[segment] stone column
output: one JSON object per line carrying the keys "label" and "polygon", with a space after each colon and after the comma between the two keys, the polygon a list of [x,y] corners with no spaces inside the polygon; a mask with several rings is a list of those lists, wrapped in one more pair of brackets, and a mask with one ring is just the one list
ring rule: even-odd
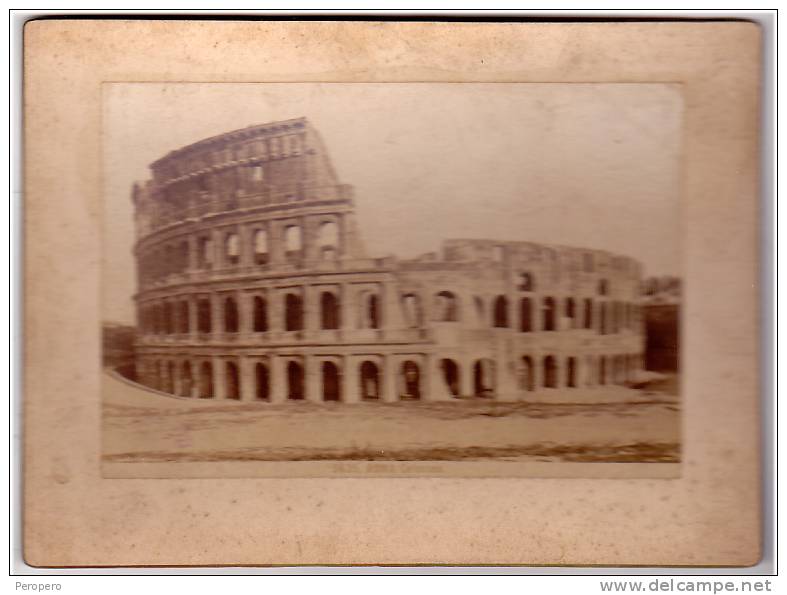
{"label": "stone column", "polygon": [[403,328],[404,326],[398,292],[395,282],[386,280],[382,284],[382,290],[380,298],[380,303],[382,312],[381,321],[381,328],[386,329],[396,329]]}
{"label": "stone column", "polygon": [[198,270],[198,239],[196,235],[190,235],[188,238],[188,269],[190,272]]}
{"label": "stone column", "polygon": [[307,355],[303,357],[304,377],[304,384],[305,400],[311,402],[323,402],[323,380],[322,375],[321,362],[311,355]]}
{"label": "stone column", "polygon": [[239,225],[238,232],[239,248],[240,250],[239,259],[241,267],[247,267],[253,265],[254,256],[253,252],[254,248],[252,244],[253,236],[250,232],[249,226],[245,225]]}
{"label": "stone column", "polygon": [[198,301],[196,297],[192,295],[188,296],[189,312],[188,311],[189,318],[189,339],[194,342],[198,336]]}
{"label": "stone column", "polygon": [[344,356],[342,364],[342,401],[348,403],[356,403],[361,401],[360,382],[360,375],[359,362],[357,358],[352,356]]}
{"label": "stone column", "polygon": [[380,372],[381,376],[382,400],[386,402],[394,402],[399,400],[399,386],[397,378],[399,373],[398,358],[392,355],[386,355]]}
{"label": "stone column", "polygon": [[270,379],[270,401],[273,403],[282,403],[287,401],[287,396],[286,359],[280,356],[272,355],[269,361],[270,365],[269,369]]}
{"label": "stone column", "polygon": [[319,288],[310,285],[302,286],[301,296],[303,300],[304,320],[304,331],[308,334],[313,335],[321,330],[321,304]]}
{"label": "stone column", "polygon": [[281,332],[285,329],[284,318],[285,311],[284,304],[285,292],[273,287],[266,295],[268,314],[268,330],[274,332]]}
{"label": "stone column", "polygon": [[211,314],[212,336],[214,340],[218,340],[223,332],[223,306],[222,308],[223,297],[221,294],[215,293],[210,296],[211,302]]}
{"label": "stone column", "polygon": [[213,398],[219,400],[226,398],[226,368],[225,370],[226,363],[221,357],[215,356],[212,358],[213,374]]}
{"label": "stone column", "polygon": [[440,359],[432,354],[428,354],[425,359],[425,364],[428,368],[428,374],[426,375],[428,380],[428,387],[429,392],[426,396],[426,400],[433,401],[444,401],[454,399],[447,384],[442,370],[440,364]]}
{"label": "stone column", "polygon": [[256,395],[255,386],[254,366],[255,362],[248,357],[242,355],[239,359],[240,393],[240,399],[243,401],[253,401]]}
{"label": "stone column", "polygon": [[340,328],[344,330],[351,331],[359,327],[358,322],[359,310],[356,306],[352,289],[350,284],[345,283],[340,286]]}
{"label": "stone column", "polygon": [[242,337],[247,336],[253,332],[253,313],[252,309],[253,305],[253,295],[244,291],[240,291],[235,295],[238,303],[239,325],[239,333]]}
{"label": "stone column", "polygon": [[225,265],[224,260],[224,243],[223,232],[220,230],[213,230],[211,238],[212,238],[213,257],[212,270],[218,270],[224,268]]}
{"label": "stone column", "polygon": [[459,365],[460,368],[459,373],[459,391],[462,396],[474,396],[474,361],[471,356],[465,356]]}

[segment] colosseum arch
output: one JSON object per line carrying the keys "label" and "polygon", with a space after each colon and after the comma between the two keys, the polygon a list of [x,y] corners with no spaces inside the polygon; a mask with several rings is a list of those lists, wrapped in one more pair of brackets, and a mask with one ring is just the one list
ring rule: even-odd
{"label": "colosseum arch", "polygon": [[474,363],[473,370],[474,394],[483,397],[492,396],[496,389],[496,380],[495,382],[496,370],[495,361],[490,358],[481,358]]}
{"label": "colosseum arch", "polygon": [[324,401],[340,401],[342,388],[341,384],[342,380],[339,368],[333,361],[323,361],[321,366],[322,384],[322,397]]}
{"label": "colosseum arch", "polygon": [[440,366],[444,380],[450,392],[453,396],[459,396],[460,392],[459,381],[460,383],[459,367],[455,360],[448,358],[444,358],[440,360]]}
{"label": "colosseum arch", "polygon": [[325,330],[340,329],[340,303],[338,298],[333,292],[327,291],[323,291],[320,296],[320,304],[321,328]]}
{"label": "colosseum arch", "polygon": [[406,399],[417,400],[421,399],[421,370],[419,365],[414,361],[409,359],[402,362],[400,369],[400,375],[402,390],[400,395],[402,399]]}
{"label": "colosseum arch", "polygon": [[590,298],[584,298],[584,329],[592,329],[594,322],[593,309],[594,311],[593,300]]}
{"label": "colosseum arch", "polygon": [[543,385],[547,388],[558,388],[558,375],[556,357],[549,355],[543,358],[543,376],[544,380]]}
{"label": "colosseum arch", "polygon": [[239,330],[239,319],[237,302],[234,297],[229,296],[224,299],[224,333],[237,333]]}
{"label": "colosseum arch", "polygon": [[372,291],[365,291],[360,294],[359,302],[361,309],[359,319],[359,328],[366,329],[380,329],[380,315],[379,298],[376,292]]}
{"label": "colosseum arch", "polygon": [[566,387],[577,387],[578,385],[577,379],[578,375],[577,362],[577,358],[573,356],[569,356],[566,361]]}
{"label": "colosseum arch", "polygon": [[319,224],[317,239],[320,260],[332,260],[337,258],[339,253],[339,225],[334,221],[325,221]]}
{"label": "colosseum arch", "polygon": [[213,370],[212,363],[208,361],[204,361],[200,366],[199,389],[199,398],[213,398],[214,394],[213,389]]}
{"label": "colosseum arch", "polygon": [[493,325],[496,328],[508,328],[508,299],[502,295],[498,295],[494,301],[494,305],[493,316],[494,314]]}
{"label": "colosseum arch", "polygon": [[520,299],[520,332],[530,332],[533,330],[532,317],[532,300],[528,297],[524,297]]}
{"label": "colosseum arch", "polygon": [[298,361],[290,360],[287,365],[287,398],[290,400],[303,400],[305,397],[305,379],[303,366]]}
{"label": "colosseum arch", "polygon": [[187,360],[182,362],[180,374],[180,390],[179,392],[180,396],[191,397],[193,392],[193,380],[191,362]]}
{"label": "colosseum arch", "polygon": [[411,293],[407,293],[402,296],[401,300],[404,316],[404,320],[409,328],[417,328],[423,326],[423,313],[421,301],[418,295]]}
{"label": "colosseum arch", "polygon": [[198,268],[203,269],[210,269],[213,264],[213,244],[209,235],[198,237],[197,247],[198,245],[198,258],[197,260]]}
{"label": "colosseum arch", "polygon": [[267,302],[263,296],[255,295],[253,298],[253,332],[266,332],[268,329]]}
{"label": "colosseum arch", "polygon": [[459,320],[459,301],[455,294],[449,291],[441,291],[435,295],[434,312],[434,320],[441,322],[455,322]]}
{"label": "colosseum arch", "polygon": [[285,302],[285,331],[299,331],[303,330],[304,314],[303,301],[300,295],[293,293],[287,293],[284,298]]}
{"label": "colosseum arch", "polygon": [[300,226],[295,224],[291,224],[285,227],[284,240],[285,238],[285,256],[288,261],[293,261],[301,259],[303,249],[302,240],[302,230]]}
{"label": "colosseum arch", "polygon": [[226,398],[230,399],[239,400],[240,398],[240,384],[239,369],[237,363],[228,360],[225,364],[225,382]]}
{"label": "colosseum arch", "polygon": [[535,378],[535,368],[532,357],[528,355],[521,358],[522,366],[520,372],[520,389],[528,391],[534,391],[536,387]]}
{"label": "colosseum arch", "polygon": [[198,332],[204,334],[208,334],[212,332],[212,319],[211,302],[209,298],[200,298],[197,303],[197,320]]}
{"label": "colosseum arch", "polygon": [[254,262],[258,265],[266,265],[269,261],[269,250],[268,235],[266,229],[260,228],[255,231],[253,237],[253,244]]}
{"label": "colosseum arch", "polygon": [[238,234],[234,232],[230,232],[225,235],[224,244],[224,264],[228,266],[234,266],[239,264],[240,260],[240,247]]}
{"label": "colosseum arch", "polygon": [[556,299],[550,296],[543,299],[543,331],[556,331]]}
{"label": "colosseum arch", "polygon": [[262,362],[257,362],[255,365],[255,398],[259,400],[270,401],[270,376],[268,366]]}
{"label": "colosseum arch", "polygon": [[361,391],[361,398],[364,400],[380,400],[380,371],[378,365],[374,361],[366,360],[361,363],[359,370],[359,376]]}

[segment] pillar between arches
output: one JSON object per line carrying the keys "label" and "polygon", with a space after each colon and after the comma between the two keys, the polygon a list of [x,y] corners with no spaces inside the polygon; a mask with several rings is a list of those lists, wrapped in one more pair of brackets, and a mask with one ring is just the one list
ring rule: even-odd
{"label": "pillar between arches", "polygon": [[342,363],[342,373],[341,380],[342,391],[341,400],[348,403],[356,403],[361,401],[360,384],[360,362],[359,358],[352,356],[344,356]]}
{"label": "pillar between arches", "polygon": [[226,363],[221,357],[215,356],[212,358],[213,376],[213,397],[218,400],[225,399],[227,394],[226,387]]}
{"label": "pillar between arches", "polygon": [[239,367],[240,385],[240,400],[245,401],[253,401],[256,395],[255,386],[254,363],[249,357],[241,356],[238,363]]}

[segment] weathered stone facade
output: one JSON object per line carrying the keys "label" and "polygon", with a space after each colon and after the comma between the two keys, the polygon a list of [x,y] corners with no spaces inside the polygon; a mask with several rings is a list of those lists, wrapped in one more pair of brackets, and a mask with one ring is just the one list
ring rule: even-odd
{"label": "weathered stone facade", "polygon": [[137,376],[144,385],[182,397],[271,401],[440,400],[476,395],[505,400],[546,400],[601,384],[625,383],[642,367],[644,340],[640,301],[641,266],[634,260],[596,250],[492,240],[448,240],[440,252],[411,260],[368,257],[357,229],[351,187],[339,183],[319,135],[304,118],[246,128],[175,150],[151,165],[152,180],[133,188],[137,233],[138,292],[135,297],[138,315]]}

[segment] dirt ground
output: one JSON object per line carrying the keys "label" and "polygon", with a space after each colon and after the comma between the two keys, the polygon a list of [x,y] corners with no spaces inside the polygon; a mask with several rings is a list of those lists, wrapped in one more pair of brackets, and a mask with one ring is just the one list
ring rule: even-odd
{"label": "dirt ground", "polygon": [[506,403],[480,399],[435,403],[410,402],[386,403],[231,403],[192,399],[177,399],[155,394],[106,374],[104,388],[103,459],[108,462],[181,462],[337,460],[372,460],[401,461],[424,460],[513,460],[591,462],[679,462],[680,403],[677,395],[677,378],[670,377],[637,390],[618,386],[603,387],[584,393],[577,403]]}

